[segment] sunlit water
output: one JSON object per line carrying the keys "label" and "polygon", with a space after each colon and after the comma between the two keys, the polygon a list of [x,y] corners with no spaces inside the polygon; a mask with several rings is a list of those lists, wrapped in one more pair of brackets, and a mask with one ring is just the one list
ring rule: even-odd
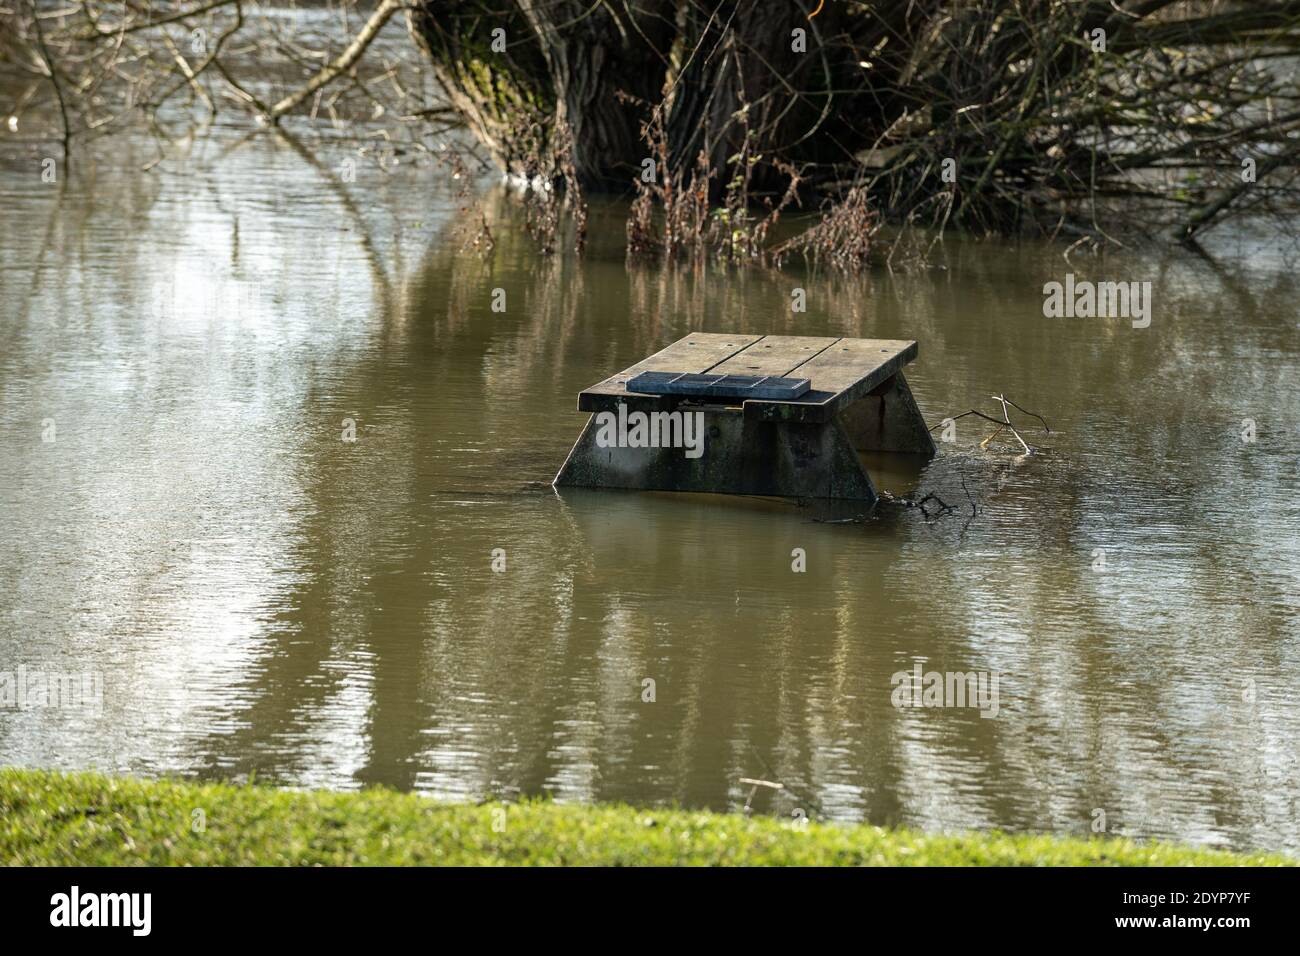
{"label": "sunlit water", "polygon": [[[1300,849],[1300,596],[1300,348],[1293,263],[1268,235],[1221,240],[1214,261],[1179,252],[1061,258],[1064,246],[945,242],[927,268],[848,281],[817,274],[627,267],[621,253],[622,209],[596,207],[588,255],[539,256],[511,200],[491,190],[482,199],[497,245],[489,255],[465,246],[473,231],[445,171],[406,163],[387,174],[363,161],[352,184],[338,175],[352,145],[220,128],[145,173],[155,148],[132,136],[103,141],[66,182],[40,182],[41,144],[13,139],[4,147],[0,205],[0,669],[101,674],[103,708],[0,708],[0,764],[350,789],[378,783],[449,799],[531,796],[740,809],[757,777],[785,785],[753,796],[756,812],[945,829],[984,828],[1087,834],[1103,818],[1107,832],[1225,846]],[[885,504],[859,522],[821,523],[817,509],[734,498],[553,491],[549,484],[583,425],[576,393],[692,330],[909,338],[921,343],[909,383],[931,423],[1005,393],[1052,424],[1025,434],[1042,452],[1026,458],[971,416],[925,471],[885,482],[899,494],[938,493],[956,512],[929,521],[916,510]],[[1115,319],[1044,319],[1042,285],[1069,273],[1154,283],[1151,328]],[[923,669],[998,674],[999,712],[892,706],[893,673]],[[807,313],[790,311],[794,286],[807,289]],[[506,312],[490,310],[495,288],[506,290]],[[806,551],[806,572],[792,571],[794,548]]]}

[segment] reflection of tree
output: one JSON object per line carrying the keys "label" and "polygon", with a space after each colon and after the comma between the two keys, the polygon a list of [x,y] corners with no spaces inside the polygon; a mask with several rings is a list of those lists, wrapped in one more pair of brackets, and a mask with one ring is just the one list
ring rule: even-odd
{"label": "reflection of tree", "polygon": [[[344,375],[353,405],[386,410],[346,458],[326,438],[311,447],[313,520],[301,530],[311,579],[292,596],[254,687],[268,700],[248,710],[247,733],[205,743],[253,767],[275,739],[309,736],[339,688],[317,682],[341,652],[364,657],[371,703],[363,719],[367,754],[356,778],[454,795],[553,791],[564,797],[729,806],[744,798],[735,782],[742,776],[769,775],[817,801],[826,815],[905,823],[934,818],[951,828],[994,825],[1084,831],[1093,807],[1157,806],[1167,799],[1163,777],[1192,759],[1160,725],[1077,701],[1078,688],[1115,688],[1148,664],[1142,644],[1116,644],[1116,601],[1140,580],[1096,577],[1086,561],[1098,495],[1096,463],[1080,467],[1058,452],[1013,467],[994,454],[964,461],[988,512],[963,541],[1003,541],[1003,554],[978,562],[934,559],[957,534],[886,515],[880,533],[907,543],[891,558],[857,527],[812,526],[779,505],[591,493],[552,498],[544,487],[578,427],[571,396],[585,384],[696,327],[918,336],[925,342],[917,389],[931,413],[948,397],[983,393],[984,373],[959,362],[943,381],[930,374],[954,354],[985,352],[997,329],[949,320],[953,309],[985,314],[1006,295],[1005,271],[1043,269],[1032,256],[1010,261],[954,244],[945,263],[962,283],[909,275],[863,280],[803,276],[813,306],[807,315],[788,316],[789,276],[748,273],[743,297],[706,271],[625,272],[621,262],[533,259],[529,240],[504,206],[488,202],[498,244],[485,260],[440,241],[400,294],[401,335],[390,334],[391,317],[376,332],[377,346]],[[987,721],[972,713],[893,711],[889,675],[919,658],[942,670],[990,670],[1004,673],[1005,716]],[[1037,368],[1018,353],[1052,356],[1043,342],[1011,343],[998,375],[1040,390],[1053,418],[1115,388],[1143,359],[1102,323],[1089,330],[1044,330],[1043,335],[1091,333],[1111,351],[1085,381]],[[775,534],[815,550],[816,570],[803,582],[754,546]],[[1136,712],[1165,709],[1173,724],[1187,719],[1177,703],[1157,700],[1154,680],[1134,691]],[[495,546],[507,550],[509,571],[492,575],[488,557]],[[784,793],[769,808],[781,814],[810,801]],[[657,680],[657,702],[639,700],[644,676]],[[506,289],[507,312],[490,312],[490,291]],[[1200,489],[1187,485],[1172,508],[1190,507]],[[1005,309],[1041,309],[1034,292]],[[1143,790],[1134,765],[1160,771]],[[1016,787],[983,779],[993,773],[1019,777]],[[393,375],[398,364],[419,364],[419,375]],[[1124,477],[1140,490],[1149,471]],[[1077,598],[1063,618],[1061,595]]]}
{"label": "reflection of tree", "polygon": [[[163,428],[210,424],[212,406],[255,408],[219,438],[247,451],[241,469],[259,477],[248,497],[197,495],[169,459],[145,489],[127,468],[102,477],[101,500],[176,497],[137,534],[144,545],[114,549],[81,525],[59,538],[88,583],[66,596],[42,590],[51,619],[74,620],[79,604],[110,593],[90,575],[106,552],[122,570],[109,581],[123,621],[163,610],[196,625],[230,595],[209,566],[172,545],[227,534],[258,600],[238,610],[240,659],[211,699],[187,748],[203,774],[250,772],[282,784],[378,782],[460,796],[552,790],[564,797],[739,806],[739,777],[765,776],[789,787],[762,808],[874,820],[1083,830],[1098,805],[1117,823],[1157,810],[1171,832],[1279,833],[1289,825],[1262,789],[1296,779],[1275,697],[1261,696],[1261,716],[1205,731],[1204,693],[1229,668],[1279,689],[1297,675],[1283,649],[1293,604],[1285,573],[1260,557],[1278,540],[1266,514],[1243,513],[1213,470],[1186,467],[1244,393],[1209,385],[1246,346],[1256,356],[1294,296],[1287,279],[1220,283],[1198,262],[1133,262],[1168,283],[1149,336],[1103,320],[1070,324],[1041,319],[1041,283],[1066,267],[1040,250],[947,242],[931,272],[849,278],[702,267],[628,271],[618,251],[538,258],[512,204],[496,193],[485,200],[498,244],[482,259],[443,230],[407,274],[383,242],[382,210],[349,208],[311,177],[314,212],[270,211],[265,193],[243,198],[198,166],[194,177],[210,190],[178,217],[171,182],[133,176],[92,204],[69,198],[29,243],[47,248],[38,287],[4,332],[22,350],[50,351],[119,335],[128,370],[193,331],[139,316],[157,278],[196,258],[213,273],[271,282],[277,298],[243,338],[218,321],[197,328],[211,353],[157,383],[128,377],[129,397],[92,389],[92,400]],[[967,475],[983,506],[969,529],[886,512],[862,526],[819,525],[779,503],[552,491],[546,487],[582,423],[572,406],[577,390],[694,329],[918,338],[923,343],[913,386],[930,420],[1004,387],[1062,427],[1053,448],[1020,464],[976,452],[965,434],[925,474],[927,484]],[[939,669],[1002,672],[1005,716],[893,710],[889,675],[920,659]],[[304,157],[265,138],[228,155],[241,175],[301,173]],[[1246,396],[1285,407],[1287,366],[1238,369]],[[5,565],[4,593],[31,597],[32,577],[52,567],[40,554]],[[1263,446],[1240,467],[1282,478],[1283,453]],[[150,242],[124,243],[106,270],[101,237],[122,228]],[[122,644],[138,672],[161,668],[159,651]],[[1110,549],[1112,574],[1093,573],[1087,556],[1098,542]],[[1233,529],[1226,542],[1201,532],[1206,509]],[[809,549],[809,574],[790,573],[793,546]],[[240,478],[214,463],[197,487]],[[338,440],[343,417],[358,420],[356,445]],[[807,289],[808,313],[789,311],[793,286]],[[333,235],[347,254],[329,258],[320,235]],[[492,573],[490,552],[505,548],[508,571]],[[507,312],[490,311],[492,289],[506,290]],[[173,608],[179,594],[199,608],[191,620]],[[640,701],[644,677],[656,680],[657,701]],[[0,249],[22,248],[8,219]],[[178,626],[167,659],[192,636]],[[1205,806],[1194,810],[1178,792],[1184,784]],[[105,445],[96,465],[132,447]],[[7,401],[23,380],[2,376]],[[211,381],[185,379],[211,363]],[[1233,321],[1212,321],[1228,300]]]}

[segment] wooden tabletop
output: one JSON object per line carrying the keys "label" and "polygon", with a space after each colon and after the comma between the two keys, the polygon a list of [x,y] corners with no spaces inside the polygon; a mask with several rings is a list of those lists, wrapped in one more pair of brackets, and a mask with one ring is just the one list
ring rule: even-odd
{"label": "wooden tabletop", "polygon": [[827,422],[841,409],[883,383],[917,356],[916,341],[776,335],[765,336],[716,333],[692,333],[636,364],[579,393],[578,409],[589,412],[613,409],[620,402],[640,410],[669,410],[683,402],[682,396],[641,394],[627,391],[626,382],[645,370],[809,378],[811,389],[797,400],[744,400],[744,415],[762,420],[798,422]]}

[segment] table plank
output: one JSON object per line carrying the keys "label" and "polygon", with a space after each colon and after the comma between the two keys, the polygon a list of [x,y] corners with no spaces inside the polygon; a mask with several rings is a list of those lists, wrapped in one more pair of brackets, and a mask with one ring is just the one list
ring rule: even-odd
{"label": "table plank", "polygon": [[839,342],[839,338],[827,337],[767,335],[743,350],[709,369],[709,373],[768,376],[786,376],[790,371]]}
{"label": "table plank", "polygon": [[792,376],[810,378],[811,390],[795,401],[756,400],[744,402],[744,412],[747,417],[765,421],[816,422],[829,421],[839,409],[860,398],[895,374],[916,357],[918,350],[916,341],[844,338],[787,372]]}
{"label": "table plank", "polygon": [[625,382],[643,371],[705,372],[761,339],[763,336],[697,332],[690,334],[632,366],[581,392],[578,401],[578,410],[591,412],[612,408],[618,401],[626,401],[638,406],[665,407],[671,403],[671,397],[628,393]]}

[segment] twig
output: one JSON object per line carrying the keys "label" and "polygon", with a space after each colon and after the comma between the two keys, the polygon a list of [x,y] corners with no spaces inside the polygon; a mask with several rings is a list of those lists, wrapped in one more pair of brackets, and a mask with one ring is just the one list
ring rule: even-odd
{"label": "twig", "polygon": [[763,787],[775,790],[780,790],[785,789],[781,783],[751,778],[740,778],[739,783],[752,785],[750,792],[743,808],[743,812],[748,815],[751,811],[751,803],[759,787]]}
{"label": "twig", "polygon": [[205,13],[237,1],[238,0],[215,0],[204,5],[176,13],[154,20],[126,25],[107,31],[98,29],[97,26],[78,35],[77,40],[92,40],[104,37],[115,36],[158,27]]}
{"label": "twig", "polygon": [[393,14],[404,6],[406,0],[383,0],[356,37],[340,56],[323,68],[296,92],[280,100],[268,111],[267,118],[274,123],[283,115],[296,107],[314,93],[352,68]]}
{"label": "twig", "polygon": [[47,74],[54,88],[60,112],[62,127],[62,145],[64,164],[64,177],[66,178],[70,164],[70,143],[71,133],[63,89],[59,81],[54,63],[49,51],[35,0],[29,0],[39,47]]}
{"label": "twig", "polygon": [[980,448],[986,448],[1004,430],[1010,430],[1019,442],[1027,455],[1033,453],[1032,449],[1026,442],[1010,420],[1008,406],[1013,407],[1024,414],[1038,420],[1042,425],[1045,432],[1050,434],[1051,430],[1047,420],[1040,415],[1024,408],[1001,394],[992,396],[993,400],[999,402],[1003,412],[1003,419],[998,419],[975,409],[971,409],[958,415],[945,418],[927,430],[931,432],[947,423],[972,415],[997,425],[995,431],[980,442]]}
{"label": "twig", "polygon": [[1021,435],[1012,425],[1009,418],[1008,405],[1007,401],[1003,395],[999,394],[992,397],[1001,404],[1004,415],[1005,425],[1012,433],[1020,443],[1026,455],[1033,454],[1030,448],[1024,441]]}

